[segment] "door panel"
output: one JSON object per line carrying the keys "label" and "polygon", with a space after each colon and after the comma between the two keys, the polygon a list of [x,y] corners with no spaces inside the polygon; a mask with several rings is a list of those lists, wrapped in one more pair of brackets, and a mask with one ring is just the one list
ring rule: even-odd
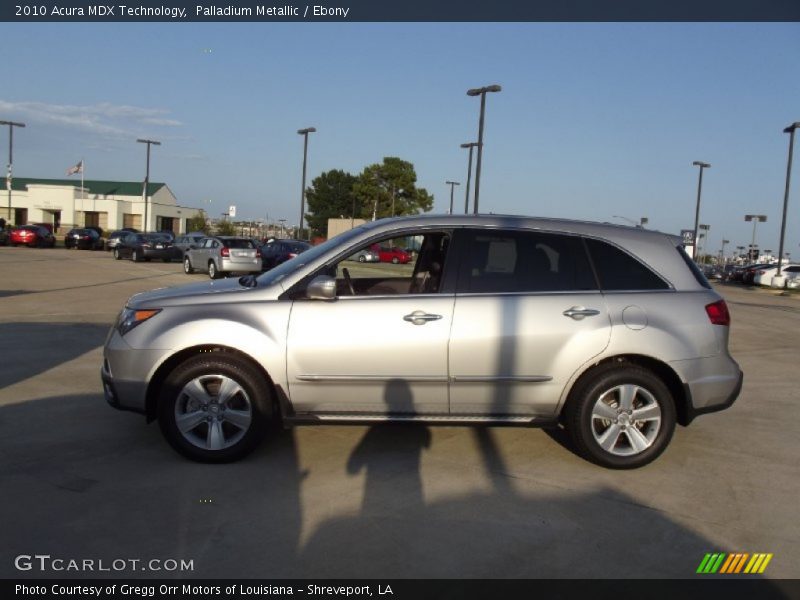
{"label": "door panel", "polygon": [[[501,415],[520,414],[543,416],[552,415],[565,385],[577,368],[604,350],[610,339],[610,325],[608,313],[601,293],[567,294],[460,296],[456,299],[450,346],[450,396],[451,414]],[[563,313],[571,309],[589,309],[598,313],[590,316],[567,316]]]}
{"label": "door panel", "polygon": [[295,300],[290,319],[287,349],[287,371],[290,395],[295,412],[335,412],[381,414],[448,413],[447,378],[447,344],[452,318],[454,295],[407,296],[397,297],[341,297],[333,301],[311,300]]}

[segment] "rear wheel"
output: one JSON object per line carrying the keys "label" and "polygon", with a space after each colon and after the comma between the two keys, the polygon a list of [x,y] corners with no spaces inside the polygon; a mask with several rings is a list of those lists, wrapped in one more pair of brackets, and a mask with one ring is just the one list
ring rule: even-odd
{"label": "rear wheel", "polygon": [[218,279],[222,276],[217,269],[216,265],[214,261],[209,261],[208,270],[209,277],[212,279]]}
{"label": "rear wheel", "polygon": [[262,376],[252,366],[231,356],[204,354],[190,359],[176,368],[166,379],[159,398],[158,417],[162,432],[174,449],[190,459],[202,462],[227,462],[240,459],[252,451],[263,437],[272,414],[269,390]]}
{"label": "rear wheel", "polygon": [[138,254],[137,250],[134,249],[131,254],[131,260],[134,262],[139,262],[140,258]]}
{"label": "rear wheel", "polygon": [[399,263],[399,259],[397,257],[393,257],[391,261],[393,264],[397,264]]}
{"label": "rear wheel", "polygon": [[565,409],[565,425],[579,453],[589,460],[608,468],[625,469],[641,467],[656,459],[667,447],[674,431],[676,416],[674,400],[662,380],[649,371],[639,367],[614,365],[600,369],[590,375],[575,388]]}
{"label": "rear wheel", "polygon": [[366,260],[366,258],[363,254],[359,256],[358,259],[359,262],[364,263]]}

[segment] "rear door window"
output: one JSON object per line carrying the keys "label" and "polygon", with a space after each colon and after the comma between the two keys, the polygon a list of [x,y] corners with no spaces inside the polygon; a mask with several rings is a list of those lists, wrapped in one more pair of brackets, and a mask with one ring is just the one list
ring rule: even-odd
{"label": "rear door window", "polygon": [[589,291],[598,289],[580,237],[534,231],[497,231],[473,230],[465,233],[468,237],[463,247],[466,253],[461,269],[458,286],[459,292],[472,293],[557,292]]}

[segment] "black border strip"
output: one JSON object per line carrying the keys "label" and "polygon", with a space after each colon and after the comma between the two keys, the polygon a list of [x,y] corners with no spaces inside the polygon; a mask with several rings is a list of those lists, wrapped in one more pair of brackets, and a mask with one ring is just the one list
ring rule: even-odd
{"label": "black border strip", "polygon": [[[165,0],[161,2],[114,2],[103,4],[77,0],[15,0],[0,7],[0,21],[15,22],[343,22],[684,22],[800,22],[800,3],[796,0],[501,0],[397,0],[390,2],[378,0],[344,0],[314,4],[296,3],[286,0],[282,4],[248,1],[242,2],[211,2],[204,0],[193,2]],[[197,6],[212,10],[198,14]],[[153,14],[141,8],[161,9]],[[260,6],[264,14],[257,14]]]}

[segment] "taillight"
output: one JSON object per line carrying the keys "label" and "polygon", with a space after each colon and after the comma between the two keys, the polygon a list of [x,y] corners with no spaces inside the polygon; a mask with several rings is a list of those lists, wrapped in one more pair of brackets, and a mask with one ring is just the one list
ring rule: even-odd
{"label": "taillight", "polygon": [[229,248],[223,246],[221,249],[220,254],[223,257],[228,257],[230,256],[230,252]]}
{"label": "taillight", "polygon": [[258,248],[256,251],[256,258],[260,258],[263,256]]}
{"label": "taillight", "polygon": [[720,300],[706,306],[705,309],[712,324],[716,325],[729,326],[730,324],[730,316],[725,300]]}
{"label": "taillight", "polygon": [[289,253],[288,258],[291,259],[296,257],[298,255],[295,253]]}

